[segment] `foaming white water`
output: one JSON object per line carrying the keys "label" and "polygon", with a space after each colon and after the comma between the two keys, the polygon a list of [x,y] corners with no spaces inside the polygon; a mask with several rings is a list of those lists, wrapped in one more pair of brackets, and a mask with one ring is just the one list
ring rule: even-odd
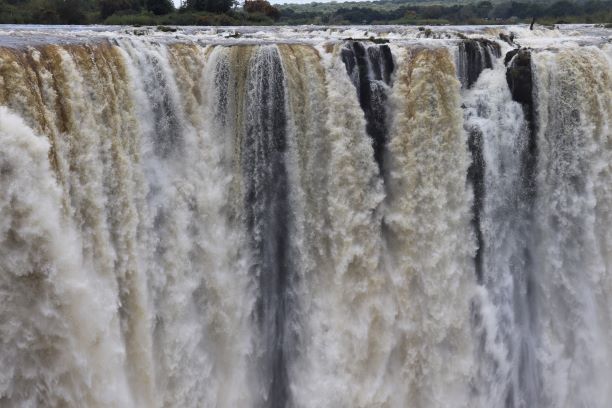
{"label": "foaming white water", "polygon": [[428,35],[413,28],[367,28],[390,44],[345,39],[366,37],[365,28],[308,28],[294,29],[245,29],[241,39],[228,38],[230,31],[188,28],[171,36],[148,28],[134,36],[123,28],[110,32],[37,30],[62,39],[62,44],[19,47],[25,33],[15,31],[15,42],[0,48],[0,106],[0,133],[0,197],[1,341],[0,405],[67,407],[493,407],[604,407],[612,399],[607,386],[612,376],[612,344],[610,340],[610,178],[610,47],[592,39],[593,28],[550,34],[517,29],[517,41],[535,46],[503,61],[513,46],[496,40],[501,28],[441,28]]}
{"label": "foaming white water", "polygon": [[538,356],[542,366],[542,403],[548,406],[607,406],[612,397],[608,385],[611,377],[611,322],[609,297],[610,289],[610,235],[608,226],[610,221],[610,119],[612,115],[610,76],[612,72],[610,62],[599,49],[587,47],[579,50],[537,53],[534,66],[539,158],[537,176],[538,199],[536,205],[538,235],[536,263],[536,312],[540,351]]}
{"label": "foaming white water", "polygon": [[[153,369],[151,344],[148,338],[150,322],[146,276],[141,266],[143,253],[138,246],[139,205],[143,192],[138,188],[143,177],[135,163],[137,155],[138,132],[132,106],[132,96],[126,88],[127,79],[122,74],[123,65],[101,62],[93,67],[83,63],[93,56],[80,50],[60,49],[57,55],[61,61],[59,67],[70,86],[61,96],[66,106],[66,129],[57,137],[57,155],[66,168],[64,192],[69,212],[80,229],[83,246],[83,255],[96,272],[107,279],[106,285],[116,295],[115,306],[127,355],[126,374],[135,392],[134,404],[153,404]],[[108,88],[108,79],[116,84],[116,88]]]}
{"label": "foaming white water", "polygon": [[148,218],[144,227],[146,253],[150,255],[146,265],[155,316],[153,331],[156,362],[160,367],[156,381],[164,406],[232,406],[249,404],[250,398],[246,379],[248,374],[246,356],[251,348],[248,327],[248,316],[252,307],[252,297],[248,295],[248,283],[240,229],[235,226],[235,208],[227,208],[227,204],[236,198],[231,195],[230,187],[234,178],[240,176],[233,173],[231,134],[225,133],[217,104],[221,94],[227,92],[219,78],[225,68],[224,49],[214,51],[209,61],[206,57],[206,50],[186,45],[170,47],[142,42],[131,42],[124,45],[133,81],[143,134],[141,159],[148,179],[146,202],[143,212]]}
{"label": "foaming white water", "polygon": [[0,181],[3,193],[0,207],[2,275],[0,282],[0,295],[3,305],[0,317],[0,329],[3,344],[1,358],[3,369],[0,379],[1,400],[3,404],[26,407],[49,406],[77,406],[83,404],[102,407],[131,406],[132,400],[124,368],[125,348],[122,342],[116,312],[117,299],[116,290],[107,277],[98,273],[90,262],[81,255],[82,241],[75,232],[71,221],[64,216],[61,205],[62,195],[50,169],[48,160],[49,142],[36,134],[16,115],[2,106],[0,110],[0,140],[2,144]]}
{"label": "foaming white water", "polygon": [[[370,142],[365,131],[365,123],[352,84],[338,55],[340,47],[327,51],[321,50],[326,76],[317,78],[320,96],[326,95],[324,116],[318,120],[324,134],[311,135],[317,138],[308,142],[314,154],[325,161],[311,164],[322,168],[307,178],[319,176],[324,180],[305,180],[321,184],[312,186],[306,199],[317,204],[314,210],[318,219],[308,220],[307,232],[316,238],[313,259],[309,268],[304,296],[308,305],[302,344],[304,351],[297,361],[301,370],[296,373],[295,388],[296,406],[369,406],[384,403],[389,399],[389,390],[385,380],[385,369],[390,347],[390,325],[393,318],[393,309],[385,295],[386,277],[378,268],[381,252],[380,212],[376,210],[382,199],[382,189]],[[307,151],[305,159],[310,160],[311,153]],[[367,387],[359,386],[364,383],[371,384]],[[315,203],[323,198],[324,203]]]}
{"label": "foaming white water", "polygon": [[491,70],[484,70],[472,88],[464,91],[465,119],[466,128],[473,138],[472,145],[476,155],[473,166],[482,166],[482,180],[474,180],[482,185],[482,192],[475,188],[476,194],[482,194],[480,226],[483,241],[481,265],[482,283],[485,291],[479,291],[475,301],[475,332],[481,347],[476,385],[478,405],[483,407],[502,406],[508,403],[514,406],[533,406],[538,381],[534,366],[534,347],[532,333],[532,308],[528,286],[532,278],[530,248],[532,244],[530,230],[533,195],[528,186],[534,176],[529,167],[529,130],[521,105],[513,100],[506,81],[506,67],[498,59]]}
{"label": "foaming white water", "polygon": [[399,376],[398,387],[394,390],[395,406],[409,404],[420,407],[452,407],[468,406],[468,391],[473,362],[469,323],[469,302],[474,293],[473,236],[469,227],[469,212],[470,196],[466,187],[466,175],[469,159],[461,117],[459,87],[449,49],[416,48],[403,50],[399,57],[392,101],[394,108],[389,141],[389,183],[384,222],[387,228],[386,241],[388,252],[385,267],[391,278],[390,293],[397,305],[395,329],[397,343],[389,360],[395,376]]}

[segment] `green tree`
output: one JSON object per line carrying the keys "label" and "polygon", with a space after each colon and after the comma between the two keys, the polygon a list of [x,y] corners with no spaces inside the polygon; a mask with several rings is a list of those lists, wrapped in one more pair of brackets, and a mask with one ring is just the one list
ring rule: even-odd
{"label": "green tree", "polygon": [[40,24],[55,24],[59,23],[59,18],[55,4],[48,0],[34,0],[27,4],[28,12],[30,22]]}
{"label": "green tree", "polygon": [[85,15],[83,11],[83,4],[81,0],[61,0],[57,3],[57,8],[58,14],[62,23],[67,24],[85,24],[87,23]]}
{"label": "green tree", "polygon": [[136,12],[140,10],[140,7],[137,0],[99,0],[99,8],[100,16],[103,20],[114,14],[121,11],[134,11]]}
{"label": "green tree", "polygon": [[488,17],[493,7],[492,3],[489,1],[480,1],[476,6],[476,13],[479,17],[483,18]]}
{"label": "green tree", "polygon": [[557,2],[553,4],[548,8],[547,13],[548,14],[554,17],[559,17],[571,15],[575,15],[579,14],[578,8],[575,4],[568,1],[563,0]]}
{"label": "green tree", "polygon": [[156,15],[162,15],[167,14],[174,11],[174,6],[171,0],[146,0],[146,9]]}
{"label": "green tree", "polygon": [[200,11],[206,11],[210,12],[221,13],[226,12],[230,10],[234,4],[234,0],[187,0],[186,4],[186,8],[195,10]]}
{"label": "green tree", "polygon": [[246,12],[251,13],[261,13],[276,20],[278,20],[281,14],[278,8],[273,6],[266,0],[246,0],[243,7]]}

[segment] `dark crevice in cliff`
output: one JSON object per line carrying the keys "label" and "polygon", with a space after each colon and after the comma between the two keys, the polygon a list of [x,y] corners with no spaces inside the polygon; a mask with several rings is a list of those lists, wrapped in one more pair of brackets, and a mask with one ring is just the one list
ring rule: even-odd
{"label": "dark crevice in cliff", "polygon": [[341,56],[351,80],[356,88],[360,105],[364,113],[366,121],[366,131],[371,138],[374,152],[374,156],[382,175],[384,153],[387,137],[387,114],[386,110],[387,90],[391,82],[391,78],[394,68],[393,56],[388,45],[367,45],[354,41],[349,43],[342,49]]}
{"label": "dark crevice in cliff", "polygon": [[[468,146],[472,159],[467,175],[468,182],[472,185],[474,197],[472,205],[472,226],[476,235],[477,247],[475,258],[475,270],[478,283],[482,283],[483,277],[483,254],[485,245],[481,225],[481,218],[485,197],[485,163],[483,151],[483,136],[481,131],[473,126],[465,129],[468,133]],[[458,76],[464,89],[469,89],[478,79],[483,70],[493,68],[493,59],[501,57],[500,45],[487,39],[465,39],[459,45],[459,52],[457,64]]]}
{"label": "dark crevice in cliff", "polygon": [[485,194],[485,161],[483,153],[483,136],[481,130],[472,127],[469,131],[468,145],[472,158],[472,162],[468,169],[467,179],[473,188],[474,199],[472,205],[472,223],[476,236],[478,246],[475,257],[475,266],[477,281],[482,284],[483,276],[483,261],[482,256],[484,248],[484,241],[481,226],[481,214],[483,209]]}
{"label": "dark crevice in cliff", "polygon": [[[530,49],[515,49],[506,54],[504,62],[507,67],[506,74],[507,83],[513,100],[521,104],[528,129],[527,138],[524,148],[521,153],[520,169],[521,173],[521,190],[517,199],[524,212],[524,218],[528,220],[533,219],[533,212],[537,191],[536,181],[537,161],[537,129],[535,119],[535,108],[533,94],[533,76]],[[514,278],[516,283],[526,300],[527,307],[517,319],[527,325],[529,331],[532,323],[535,319],[535,312],[533,306],[534,286],[533,279],[534,257],[530,243],[525,243],[523,254],[523,262],[524,268],[521,275]],[[532,349],[523,342],[519,350],[519,386],[523,395],[527,395],[529,400],[534,400],[536,397],[539,380],[529,369],[534,358]],[[526,236],[531,236],[530,231],[525,231]],[[525,228],[531,228],[529,220]]]}
{"label": "dark crevice in cliff", "polygon": [[484,69],[491,69],[493,66],[493,58],[499,58],[501,55],[501,50],[499,44],[490,40],[479,38],[481,39],[465,39],[459,45],[458,75],[463,88],[470,88],[477,80]]}
{"label": "dark crevice in cliff", "polygon": [[291,312],[291,283],[293,271],[290,250],[290,224],[289,183],[285,160],[286,142],[286,125],[284,75],[279,55],[274,49],[258,55],[249,82],[253,88],[248,94],[245,110],[249,116],[246,126],[242,152],[243,172],[245,179],[245,197],[246,219],[253,259],[251,273],[256,277],[259,287],[255,308],[255,318],[260,331],[260,355],[259,366],[263,374],[262,382],[267,392],[261,406],[273,408],[283,408],[289,405],[290,395],[288,383],[288,358],[293,353],[288,348],[290,335],[287,331]]}
{"label": "dark crevice in cliff", "polygon": [[531,62],[531,52],[526,49],[516,49],[507,53],[503,61],[507,67],[506,74],[506,79],[514,101],[521,103],[528,126],[529,130],[529,135],[527,147],[523,153],[521,170],[523,182],[527,200],[532,201],[535,197],[535,178],[537,151],[536,130],[533,94],[533,88]]}
{"label": "dark crevice in cliff", "polygon": [[148,65],[152,71],[150,77],[144,79],[145,91],[149,100],[154,119],[154,149],[158,156],[163,158],[167,158],[180,151],[182,144],[182,127],[176,112],[176,108],[171,96],[168,80],[159,60],[153,56],[146,55],[144,61],[139,61],[139,63]]}

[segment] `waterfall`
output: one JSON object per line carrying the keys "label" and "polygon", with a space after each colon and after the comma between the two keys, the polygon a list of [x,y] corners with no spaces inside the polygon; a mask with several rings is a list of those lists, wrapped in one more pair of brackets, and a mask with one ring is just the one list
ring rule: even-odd
{"label": "waterfall", "polygon": [[611,91],[610,62],[600,50],[587,47],[579,50],[563,50],[555,55],[543,50],[533,62],[539,158],[536,177],[537,198],[535,204],[538,239],[536,249],[535,297],[538,337],[541,344],[538,357],[542,372],[542,403],[553,406],[601,406],[612,399],[609,388],[603,385],[611,375],[610,340],[611,319],[607,293],[610,287],[609,268],[610,264],[609,249],[610,235],[605,226],[609,222],[610,146]]}
{"label": "waterfall", "polygon": [[478,279],[486,291],[480,290],[475,299],[475,328],[480,340],[479,389],[481,406],[537,406],[534,394],[538,388],[538,378],[533,359],[534,349],[532,327],[533,309],[531,292],[533,283],[532,250],[533,195],[529,187],[535,177],[529,163],[530,131],[521,104],[513,100],[506,78],[507,68],[499,59],[495,65],[482,73],[471,89],[464,90],[465,126],[474,142],[469,144],[473,153],[474,215],[479,242],[479,248],[475,259]]}
{"label": "waterfall", "polygon": [[37,135],[22,119],[6,109],[1,108],[0,136],[3,142],[2,167],[3,198],[2,203],[2,297],[4,308],[1,328],[3,341],[2,363],[5,368],[1,378],[3,404],[26,406],[50,405],[55,406],[85,404],[95,406],[115,406],[132,404],[124,370],[125,352],[122,342],[117,312],[117,284],[107,276],[96,274],[91,261],[83,258],[83,239],[77,235],[75,225],[63,217],[61,190],[54,177],[48,159],[50,144],[45,137]]}
{"label": "waterfall", "polygon": [[512,28],[514,43],[504,42],[508,28],[438,28],[427,31],[406,27],[332,28],[186,29],[171,33],[117,27],[106,31],[81,28],[0,27],[0,297],[0,406],[39,407],[483,407],[607,407],[612,401],[612,231],[612,49],[606,28],[567,26],[556,30]]}
{"label": "waterfall", "polygon": [[346,66],[347,72],[356,88],[360,104],[366,119],[366,131],[371,136],[375,159],[382,170],[384,150],[387,139],[386,108],[387,90],[394,67],[393,58],[389,46],[385,45],[378,46],[374,45],[366,46],[359,42],[353,42],[346,45],[341,54],[342,59]]}

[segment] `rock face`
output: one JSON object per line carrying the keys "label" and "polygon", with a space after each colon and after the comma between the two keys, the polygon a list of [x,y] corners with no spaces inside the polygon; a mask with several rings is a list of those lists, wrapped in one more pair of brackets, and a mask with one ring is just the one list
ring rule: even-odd
{"label": "rock face", "polygon": [[468,127],[469,134],[468,139],[468,147],[472,157],[472,163],[468,169],[467,178],[473,188],[474,200],[472,204],[472,226],[476,234],[476,238],[478,245],[475,256],[475,270],[478,283],[482,283],[483,279],[482,265],[483,259],[483,249],[485,244],[481,226],[481,220],[485,196],[485,164],[483,140],[483,135],[480,129],[473,127]]}
{"label": "rock face", "polygon": [[500,33],[499,36],[500,39],[511,45],[515,45],[514,42],[514,33],[511,32],[510,34]]}
{"label": "rock face", "polygon": [[[468,133],[468,147],[471,153],[472,161],[468,171],[467,178],[473,187],[474,199],[472,206],[472,225],[476,234],[478,248],[475,255],[475,266],[478,282],[482,282],[482,250],[484,244],[482,231],[480,225],[485,193],[485,162],[483,152],[483,133],[476,127],[469,126],[465,128]],[[501,56],[500,46],[496,42],[483,38],[478,39],[464,39],[459,45],[459,50],[457,62],[458,74],[463,89],[470,89],[476,82],[484,70],[493,68],[493,61]]]}
{"label": "rock face", "polygon": [[504,62],[507,67],[506,78],[514,100],[525,105],[533,106],[532,89],[531,56],[530,50],[520,49],[516,49],[507,53],[505,57]]}
{"label": "rock face", "polygon": [[521,103],[523,107],[525,118],[528,122],[531,134],[535,136],[534,108],[533,101],[533,84],[531,62],[531,51],[527,49],[515,49],[507,53],[503,61],[507,67],[506,75],[506,79],[514,101]]}
{"label": "rock face", "polygon": [[496,42],[483,38],[478,39],[466,39],[459,44],[459,54],[457,63],[458,67],[458,75],[464,89],[470,88],[476,81],[483,70],[493,68],[493,58],[497,58],[501,56],[500,46]]}
{"label": "rock face", "polygon": [[514,101],[521,103],[528,126],[529,130],[529,136],[527,148],[523,154],[521,170],[522,168],[523,178],[526,195],[529,199],[535,198],[535,175],[537,151],[536,130],[533,97],[533,82],[531,58],[531,51],[527,49],[516,49],[507,53],[503,61],[507,67],[506,75],[506,79]]}
{"label": "rock face", "polygon": [[533,46],[511,53],[492,28],[453,28],[368,27],[368,36],[386,36],[391,44],[342,39],[358,28],[251,28],[185,29],[177,35],[154,28],[87,30],[0,26],[0,371],[0,407],[121,407],[315,408],[390,407],[431,408],[611,408],[612,394],[612,258],[612,146],[609,127],[612,116],[612,62],[606,41],[592,35],[605,29],[573,27],[554,32],[521,30],[519,42]]}
{"label": "rock face", "polygon": [[395,68],[391,51],[388,45],[369,44],[356,41],[348,43],[342,51],[341,56],[351,80],[356,88],[360,104],[366,119],[366,131],[371,138],[374,151],[374,156],[382,173],[384,149],[387,139],[386,110],[387,90],[391,82],[391,76]]}

